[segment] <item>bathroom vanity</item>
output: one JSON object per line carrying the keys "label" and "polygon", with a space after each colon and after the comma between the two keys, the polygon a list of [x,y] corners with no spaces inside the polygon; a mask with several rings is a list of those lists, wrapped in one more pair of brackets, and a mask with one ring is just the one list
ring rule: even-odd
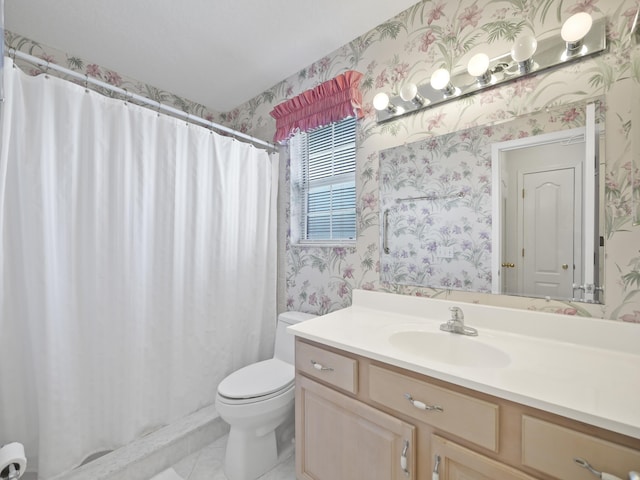
{"label": "bathroom vanity", "polygon": [[[640,327],[624,323],[355,290],[353,307],[289,328],[296,336],[296,467],[298,479],[431,479],[437,473],[440,479],[598,479],[585,466],[627,479],[629,471],[640,470]],[[452,305],[463,309],[467,325],[478,329],[477,338],[440,331],[440,325],[448,320]]]}

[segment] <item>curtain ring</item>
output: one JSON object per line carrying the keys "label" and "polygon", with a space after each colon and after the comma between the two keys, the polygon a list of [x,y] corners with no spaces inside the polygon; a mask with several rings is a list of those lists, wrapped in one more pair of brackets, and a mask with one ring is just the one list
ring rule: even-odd
{"label": "curtain ring", "polygon": [[85,76],[85,80],[84,83],[85,93],[89,93],[90,92],[88,88],[88,83],[89,83],[88,79],[88,75],[86,72]]}
{"label": "curtain ring", "polygon": [[47,64],[44,73],[45,79],[49,79],[48,71],[50,66],[50,60],[47,60]]}
{"label": "curtain ring", "polygon": [[160,101],[158,101],[157,113],[157,117],[160,117],[161,115],[161,107],[162,105]]}
{"label": "curtain ring", "polygon": [[186,114],[186,119],[185,124],[188,128],[189,126],[190,113],[189,112],[185,112]]}
{"label": "curtain ring", "polygon": [[13,56],[9,55],[12,60],[13,64],[13,68],[17,68],[16,63],[16,56],[17,52],[16,48],[13,48],[9,50],[11,51],[12,49],[13,53]]}
{"label": "curtain ring", "polygon": [[124,92],[124,105],[127,106],[129,102],[129,96],[130,94],[126,88],[123,88]]}

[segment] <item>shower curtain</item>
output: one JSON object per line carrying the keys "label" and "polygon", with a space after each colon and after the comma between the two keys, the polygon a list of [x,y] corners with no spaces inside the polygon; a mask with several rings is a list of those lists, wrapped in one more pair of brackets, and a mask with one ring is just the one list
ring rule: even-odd
{"label": "shower curtain", "polygon": [[27,76],[5,59],[5,103],[3,107],[0,155],[0,444],[15,440],[24,443],[31,470],[39,470],[39,478],[48,478],[75,466],[92,453],[115,448],[214,401],[217,384],[227,373],[271,354],[275,327],[276,209],[277,159],[254,147],[137,106],[91,92],[78,85],[55,78]]}

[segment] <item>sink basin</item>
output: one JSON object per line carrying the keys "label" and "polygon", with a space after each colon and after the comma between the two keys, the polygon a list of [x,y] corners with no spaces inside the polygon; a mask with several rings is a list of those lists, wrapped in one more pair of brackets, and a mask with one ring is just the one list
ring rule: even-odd
{"label": "sink basin", "polygon": [[506,367],[511,361],[509,356],[501,350],[490,345],[482,343],[475,337],[470,337],[442,332],[414,331],[402,331],[389,335],[389,342],[398,349],[413,355],[438,362],[467,367],[494,368]]}

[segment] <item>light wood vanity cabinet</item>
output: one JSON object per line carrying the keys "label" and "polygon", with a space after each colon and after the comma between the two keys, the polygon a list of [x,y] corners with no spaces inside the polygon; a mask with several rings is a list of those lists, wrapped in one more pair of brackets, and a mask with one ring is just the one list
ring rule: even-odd
{"label": "light wood vanity cabinet", "polygon": [[337,479],[388,480],[415,479],[414,472],[415,427],[408,423],[304,377],[300,377],[296,386],[297,405],[301,415],[296,420],[297,474],[299,479]]}
{"label": "light wood vanity cabinet", "polygon": [[296,349],[296,467],[298,479],[318,480],[327,479],[347,479],[388,480],[415,479],[415,426],[372,407],[354,398],[321,384],[317,380],[348,393],[355,394],[358,390],[358,360],[302,342],[297,342]]}
{"label": "light wood vanity cabinet", "polygon": [[588,480],[597,478],[572,460],[581,456],[595,467],[626,480],[629,470],[640,470],[640,439],[635,439],[512,402],[438,380],[410,371],[297,338],[296,343],[296,467],[298,480],[416,479],[430,480],[438,457],[439,480]]}

